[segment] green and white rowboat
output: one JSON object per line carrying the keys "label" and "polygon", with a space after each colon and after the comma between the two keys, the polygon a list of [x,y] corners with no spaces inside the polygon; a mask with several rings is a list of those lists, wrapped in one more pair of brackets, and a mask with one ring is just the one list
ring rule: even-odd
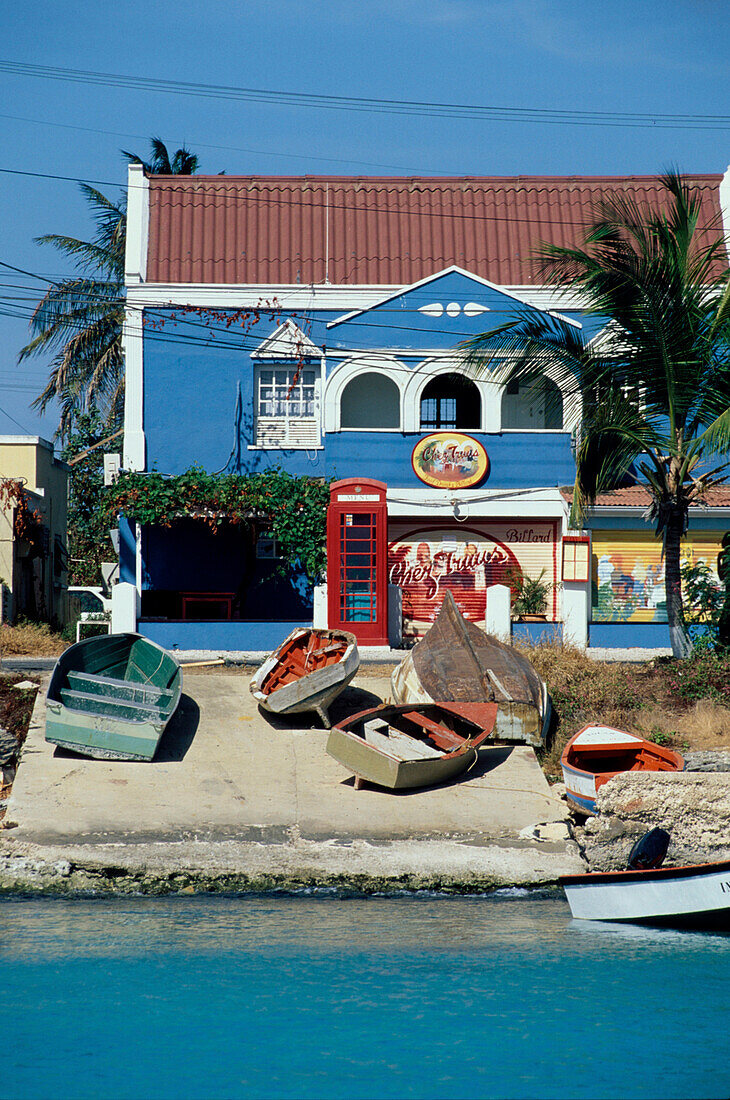
{"label": "green and white rowboat", "polygon": [[72,646],[62,654],[55,666],[47,694],[46,741],[93,758],[148,761],[153,758],[163,733],[180,700],[182,685],[182,670],[176,659],[164,649],[138,634],[127,633],[88,638]]}

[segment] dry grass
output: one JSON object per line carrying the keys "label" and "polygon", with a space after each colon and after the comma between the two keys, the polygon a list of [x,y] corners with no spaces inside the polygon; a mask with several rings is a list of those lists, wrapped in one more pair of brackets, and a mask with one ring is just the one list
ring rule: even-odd
{"label": "dry grass", "polygon": [[24,622],[13,627],[3,623],[0,627],[0,656],[58,656],[67,648],[69,643],[59,634],[53,632],[47,624],[28,622]]}
{"label": "dry grass", "polygon": [[583,726],[592,723],[616,726],[678,749],[711,749],[730,748],[730,661],[707,655],[688,661],[660,659],[642,665],[595,661],[580,650],[555,643],[519,646],[546,682],[552,698],[554,715],[547,747],[542,754],[543,768],[550,777],[560,777],[560,756],[567,740]]}

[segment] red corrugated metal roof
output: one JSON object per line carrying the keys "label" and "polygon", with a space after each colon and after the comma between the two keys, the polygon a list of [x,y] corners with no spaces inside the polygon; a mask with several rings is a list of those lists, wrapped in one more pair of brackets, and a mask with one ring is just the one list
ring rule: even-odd
{"label": "red corrugated metal roof", "polygon": [[[650,502],[650,496],[648,490],[642,486],[629,486],[610,491],[599,493],[595,502],[598,507],[612,507],[621,506],[646,508]],[[730,507],[730,486],[725,485],[713,486],[708,490],[700,506],[712,508],[723,507]],[[573,487],[566,487],[561,489],[561,493],[568,503],[572,503],[573,495]]]}
{"label": "red corrugated metal roof", "polygon": [[[335,284],[409,284],[455,264],[503,286],[540,283],[533,257],[540,242],[580,245],[595,202],[607,194],[624,193],[640,202],[661,203],[666,195],[658,177],[464,177],[460,178],[152,176],[150,182],[148,281],[171,283],[322,283],[325,279],[325,240],[329,240],[328,280]],[[698,190],[702,200],[702,223],[715,237],[721,229],[718,174],[686,177]]]}

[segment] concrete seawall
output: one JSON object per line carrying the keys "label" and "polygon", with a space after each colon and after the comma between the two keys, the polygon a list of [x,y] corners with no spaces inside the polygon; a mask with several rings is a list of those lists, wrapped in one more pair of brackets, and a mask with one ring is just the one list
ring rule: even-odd
{"label": "concrete seawall", "polygon": [[[334,887],[366,893],[407,889],[438,889],[462,892],[551,883],[560,875],[585,870],[577,847],[569,836],[567,807],[548,785],[532,750],[522,745],[483,749],[475,767],[460,780],[436,788],[395,793],[367,787],[356,792],[349,775],[325,753],[326,730],[294,727],[262,716],[249,694],[247,678],[235,670],[185,672],[184,697],[152,764],[98,761],[63,753],[45,742],[44,685],[38,697],[0,838],[0,891],[156,893],[201,890],[247,890]],[[388,696],[388,677],[365,671],[356,680],[333,715],[360,709]]]}

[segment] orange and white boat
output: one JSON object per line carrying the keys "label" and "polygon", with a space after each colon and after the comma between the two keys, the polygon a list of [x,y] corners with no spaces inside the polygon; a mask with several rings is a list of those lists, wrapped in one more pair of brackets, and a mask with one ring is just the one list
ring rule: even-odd
{"label": "orange and white boat", "polygon": [[261,707],[273,713],[286,715],[314,710],[328,729],[331,725],[327,710],[328,706],[356,675],[360,660],[355,637],[348,632],[322,629],[298,628],[292,632],[276,650],[268,656],[251,680],[250,690]]}
{"label": "orange and white boat", "polygon": [[601,786],[614,776],[628,771],[683,771],[685,763],[683,757],[677,752],[663,747],[629,733],[608,726],[588,725],[567,742],[561,758],[561,763],[568,800],[580,813],[596,815],[596,795]]}

